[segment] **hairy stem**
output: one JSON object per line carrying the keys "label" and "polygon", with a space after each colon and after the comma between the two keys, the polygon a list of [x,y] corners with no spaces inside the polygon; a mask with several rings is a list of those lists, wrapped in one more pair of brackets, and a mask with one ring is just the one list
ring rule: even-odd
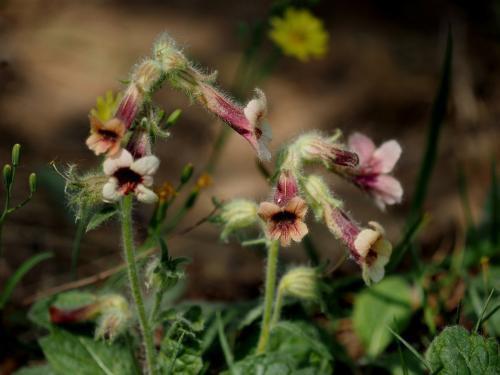
{"label": "hairy stem", "polygon": [[134,301],[137,310],[145,351],[146,357],[147,373],[151,375],[156,374],[154,347],[152,332],[149,325],[146,314],[137,271],[133,234],[132,217],[132,205],[133,195],[126,195],[121,202],[121,211],[122,233],[123,244],[130,286]]}
{"label": "hairy stem", "polygon": [[271,327],[275,326],[279,321],[281,317],[281,312],[283,304],[284,297],[283,290],[282,288],[278,287],[278,291],[277,294],[273,313],[271,323]]}
{"label": "hairy stem", "polygon": [[276,283],[276,277],[279,249],[279,243],[276,241],[272,241],[268,246],[267,268],[266,273],[265,295],[264,302],[264,309],[261,330],[256,352],[258,354],[263,353],[266,349],[268,343],[271,325],[271,317],[274,299]]}

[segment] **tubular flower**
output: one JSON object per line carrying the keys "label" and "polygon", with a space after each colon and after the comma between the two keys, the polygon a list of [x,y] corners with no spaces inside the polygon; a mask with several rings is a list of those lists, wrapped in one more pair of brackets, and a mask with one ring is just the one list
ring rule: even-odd
{"label": "tubular flower", "polygon": [[121,120],[124,124],[126,129],[130,128],[134,120],[141,109],[146,95],[150,93],[154,88],[162,79],[162,70],[160,65],[154,60],[146,60],[137,65],[132,74],[130,83],[126,90],[115,114],[115,117]]}
{"label": "tubular flower", "polygon": [[327,51],[327,45],[329,36],[323,25],[322,21],[314,16],[308,10],[300,9],[288,8],[282,18],[278,17],[271,18],[271,30],[269,35],[272,41],[280,47],[285,55],[293,56],[303,62],[308,61],[310,57],[319,58],[325,55]]}
{"label": "tubular flower", "polygon": [[355,153],[345,149],[339,144],[335,143],[336,136],[329,138],[314,132],[299,137],[293,146],[299,153],[303,162],[322,162],[327,168],[332,166],[349,167],[356,167],[359,162],[359,158]]}
{"label": "tubular flower", "polygon": [[126,149],[130,152],[134,159],[137,159],[147,155],[151,155],[151,142],[150,137],[147,131],[143,129],[139,129],[134,131],[128,143],[127,144]]}
{"label": "tubular flower", "polygon": [[403,191],[401,184],[397,179],[390,175],[401,154],[401,147],[397,141],[391,140],[383,143],[380,147],[376,148],[372,140],[366,136],[360,133],[355,133],[349,138],[348,143],[351,150],[359,155],[359,166],[354,169],[347,169],[342,173],[355,184],[374,198],[377,205],[383,210],[386,204],[389,205],[400,203],[402,199]]}
{"label": "tubular flower", "polygon": [[86,145],[97,155],[106,153],[111,156],[116,154],[120,149],[122,140],[125,133],[125,126],[122,121],[116,118],[113,118],[105,122],[101,122],[101,120],[91,114],[90,119],[91,128],[90,135],[86,141]]}
{"label": "tubular flower", "polygon": [[280,240],[282,246],[289,246],[292,240],[299,243],[308,232],[308,229],[304,221],[307,211],[307,206],[304,200],[297,195],[285,204],[287,205],[282,206],[269,202],[262,202],[259,207],[258,214],[266,223],[266,233],[267,237],[273,240]]}
{"label": "tubular flower", "polygon": [[165,73],[170,84],[175,88],[182,91],[220,119],[245,138],[256,151],[260,159],[267,160],[272,156],[266,147],[271,138],[270,129],[264,121],[267,114],[267,100],[262,90],[256,89],[256,97],[248,102],[248,104],[244,107],[230,99],[213,85],[217,74],[205,74],[195,67],[178,48],[173,40],[168,35],[164,35],[156,41],[153,52],[154,57],[162,68]]}
{"label": "tubular flower", "polygon": [[256,89],[256,97],[249,101],[244,108],[222,94],[212,86],[207,84],[200,84],[200,90],[201,94],[197,100],[208,110],[230,126],[234,130],[245,138],[255,150],[259,158],[263,160],[269,160],[271,155],[268,149],[268,144],[271,139],[271,134],[269,126],[264,122],[267,112],[267,100],[265,95],[261,90]]}
{"label": "tubular flower", "polygon": [[298,195],[299,189],[296,178],[290,170],[284,170],[280,172],[277,183],[274,195],[274,202],[279,205],[282,206],[288,203],[293,198]]}
{"label": "tubular flower", "polygon": [[142,157],[136,160],[134,160],[131,154],[126,150],[122,149],[117,155],[107,158],[103,164],[104,173],[110,178],[104,186],[102,191],[104,201],[109,202],[117,201],[122,196],[130,193],[134,193],[139,201],[146,203],[153,203],[157,201],[158,197],[153,191],[148,188],[152,186],[153,182],[153,176],[159,166],[160,160],[155,156],[151,155]]}
{"label": "tubular flower", "polygon": [[324,211],[325,215],[324,219],[329,229],[335,236],[343,241],[348,248],[351,256],[362,269],[362,276],[366,284],[369,285],[373,282],[379,282],[384,276],[385,272],[384,268],[390,258],[392,251],[392,245],[384,237],[384,233],[383,229],[378,223],[370,222],[369,224],[372,228],[361,228],[351,220],[347,214],[340,209],[327,206]]}

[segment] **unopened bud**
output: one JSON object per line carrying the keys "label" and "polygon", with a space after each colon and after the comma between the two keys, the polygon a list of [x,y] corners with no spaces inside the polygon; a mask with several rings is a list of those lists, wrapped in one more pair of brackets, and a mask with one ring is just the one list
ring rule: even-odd
{"label": "unopened bud", "polygon": [[181,184],[184,184],[188,182],[192,176],[194,171],[194,166],[190,163],[188,163],[188,164],[184,166],[183,171],[182,169],[180,180]]}
{"label": "unopened bud", "polygon": [[160,80],[162,73],[159,63],[153,60],[146,60],[139,64],[135,69],[132,76],[132,79],[140,89],[144,92],[149,92],[157,85]]}
{"label": "unopened bud", "polygon": [[99,303],[101,308],[101,314],[98,320],[95,335],[98,338],[108,339],[108,340],[112,341],[122,333],[125,332],[131,317],[128,303],[125,298],[119,295],[102,296]]}
{"label": "unopened bud", "polygon": [[32,194],[36,192],[37,188],[37,177],[35,173],[31,173],[29,177],[29,185],[30,193]]}
{"label": "unopened bud", "polygon": [[5,164],[3,168],[3,179],[5,187],[7,188],[12,184],[13,178],[12,168],[9,164]]}
{"label": "unopened bud", "polygon": [[342,202],[332,196],[331,192],[327,185],[322,178],[316,175],[309,175],[306,179],[304,185],[304,192],[308,203],[315,215],[316,219],[320,219],[324,214],[324,209],[325,205],[330,205],[336,207],[342,207]]}
{"label": "unopened bud", "polygon": [[20,144],[15,144],[12,149],[12,165],[16,168],[19,164],[21,147]]}
{"label": "unopened bud", "polygon": [[226,240],[231,233],[237,230],[246,228],[258,222],[258,213],[257,215],[258,208],[255,202],[243,199],[237,199],[227,203],[222,206],[220,215],[218,216],[218,220],[223,226],[223,230],[221,234],[221,239]]}
{"label": "unopened bud", "polygon": [[169,115],[166,121],[166,128],[169,128],[175,124],[179,119],[182,113],[182,110],[178,109],[176,109]]}
{"label": "unopened bud", "polygon": [[316,268],[304,267],[297,267],[287,272],[280,280],[279,287],[280,292],[286,295],[305,300],[315,300],[318,296],[318,285],[317,287],[318,274]]}

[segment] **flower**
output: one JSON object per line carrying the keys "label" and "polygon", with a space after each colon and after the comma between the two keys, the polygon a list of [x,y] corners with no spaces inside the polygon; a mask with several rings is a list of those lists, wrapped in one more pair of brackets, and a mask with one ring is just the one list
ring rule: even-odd
{"label": "flower", "polygon": [[272,157],[267,146],[271,139],[271,134],[270,127],[264,121],[267,114],[267,102],[265,94],[261,90],[256,89],[256,97],[249,101],[244,108],[224,95],[209,84],[201,83],[200,88],[201,95],[197,97],[199,102],[208,110],[214,114],[247,140],[255,150],[259,158],[263,160],[268,160]]}
{"label": "flower", "polygon": [[303,62],[308,61],[310,57],[319,58],[326,54],[329,35],[324,28],[322,21],[314,16],[309,10],[301,9],[288,8],[282,18],[278,17],[271,18],[271,30],[269,35],[272,41],[280,47],[285,55],[295,57]]}
{"label": "flower", "polygon": [[134,160],[131,154],[126,150],[122,149],[117,155],[107,158],[103,164],[103,169],[105,174],[110,177],[108,181],[103,187],[102,191],[104,201],[109,202],[117,201],[122,196],[132,192],[136,195],[138,200],[144,203],[153,203],[157,201],[158,197],[153,191],[147,188],[153,185],[153,176],[159,166],[160,161],[156,156],[150,155]]}
{"label": "flower", "polygon": [[359,167],[351,170],[346,169],[347,176],[359,187],[373,196],[377,205],[383,210],[386,204],[390,205],[401,202],[403,193],[402,187],[399,181],[389,174],[393,170],[396,163],[400,157],[402,151],[398,142],[394,140],[384,142],[380,147],[376,148],[372,140],[366,136],[360,133],[355,133],[349,137],[348,143],[351,150],[358,154],[359,160]]}
{"label": "flower", "polygon": [[266,229],[266,235],[273,240],[280,240],[282,246],[289,246],[292,240],[299,243],[308,232],[308,229],[304,221],[307,211],[307,206],[304,200],[297,195],[289,201],[285,206],[280,206],[274,203],[268,202],[262,202],[259,207],[258,214],[267,224]]}
{"label": "flower", "polygon": [[127,144],[126,149],[130,152],[134,159],[137,159],[147,155],[151,155],[151,141],[149,133],[145,129],[141,129],[141,128],[134,131]]}
{"label": "flower", "polygon": [[299,188],[297,182],[296,178],[290,170],[284,170],[280,172],[274,195],[274,202],[281,206],[285,205],[289,201],[298,195]]}
{"label": "flower", "polygon": [[329,229],[335,236],[343,241],[348,248],[351,256],[362,269],[362,276],[366,284],[369,285],[373,282],[379,282],[384,276],[385,272],[384,268],[390,258],[392,251],[392,244],[384,238],[385,233],[381,225],[375,222],[369,222],[370,228],[361,228],[344,212],[340,209],[329,206],[326,206],[324,210],[325,215],[324,219]]}
{"label": "flower", "polygon": [[315,132],[311,132],[300,136],[293,145],[298,151],[301,157],[303,162],[323,162],[327,168],[333,165],[343,167],[354,167],[358,165],[359,159],[356,154],[345,149],[340,144],[335,143],[336,135],[331,138],[325,137]]}
{"label": "flower", "polygon": [[125,126],[122,121],[116,118],[113,118],[105,122],[101,122],[96,116],[90,115],[91,133],[89,137],[87,138],[86,143],[89,149],[93,150],[96,155],[106,153],[111,156],[116,154],[120,149],[121,145],[121,141],[125,133]]}
{"label": "flower", "polygon": [[389,261],[392,253],[392,244],[384,238],[385,232],[381,225],[373,221],[368,223],[373,229],[364,229],[359,233],[354,242],[355,247],[361,257],[362,276],[366,284],[370,285],[371,281],[378,282],[384,277],[385,272],[384,268]]}

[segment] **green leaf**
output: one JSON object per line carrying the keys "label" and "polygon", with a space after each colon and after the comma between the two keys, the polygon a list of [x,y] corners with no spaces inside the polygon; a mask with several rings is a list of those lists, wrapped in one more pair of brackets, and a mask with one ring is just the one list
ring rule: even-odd
{"label": "green leaf", "polygon": [[65,375],[69,374],[90,375],[126,375],[139,374],[138,370],[131,352],[127,346],[116,341],[112,346],[108,344],[85,336],[80,336],[71,334],[63,330],[55,328],[50,335],[39,340],[40,345],[51,367],[56,374]]}
{"label": "green leaf", "polygon": [[109,220],[118,213],[116,207],[112,206],[106,206],[98,212],[93,215],[90,219],[86,227],[86,232],[97,229],[100,226]]}
{"label": "green leaf", "polygon": [[498,344],[494,338],[486,338],[474,333],[470,334],[467,330],[459,326],[447,327],[439,336],[433,340],[426,353],[426,358],[432,368],[432,373],[438,375],[460,375],[464,374],[485,375],[492,375],[500,373],[500,363],[499,348]]}
{"label": "green leaf", "polygon": [[159,364],[162,369],[161,373],[181,375],[192,375],[199,374],[203,367],[203,363],[200,350],[194,345],[188,344],[183,340],[190,340],[185,334],[181,334],[177,340],[167,338],[162,341],[159,357]]}
{"label": "green leaf", "polygon": [[386,278],[378,284],[361,292],[357,297],[354,303],[353,319],[354,329],[356,333],[361,340],[368,356],[375,357],[382,353],[394,338],[386,326],[390,327],[396,332],[401,332],[407,325],[412,315],[411,300],[411,287],[403,278],[394,276]]}
{"label": "green leaf", "polygon": [[49,365],[42,365],[38,366],[24,367],[20,369],[13,373],[13,375],[54,375],[56,374],[51,368]]}
{"label": "green leaf", "polygon": [[272,328],[269,346],[265,354],[248,356],[242,360],[235,363],[232,369],[232,374],[261,374],[265,375],[298,374],[315,374],[319,375],[332,373],[332,364],[333,358],[328,348],[323,342],[319,332],[315,327],[308,323],[299,321],[283,321]]}
{"label": "green leaf", "polygon": [[0,295],[0,310],[3,308],[10,298],[16,286],[21,280],[24,276],[27,273],[34,267],[41,262],[52,257],[54,254],[46,252],[44,253],[38,254],[30,258],[21,264],[21,265],[15,272],[7,281],[3,290]]}

